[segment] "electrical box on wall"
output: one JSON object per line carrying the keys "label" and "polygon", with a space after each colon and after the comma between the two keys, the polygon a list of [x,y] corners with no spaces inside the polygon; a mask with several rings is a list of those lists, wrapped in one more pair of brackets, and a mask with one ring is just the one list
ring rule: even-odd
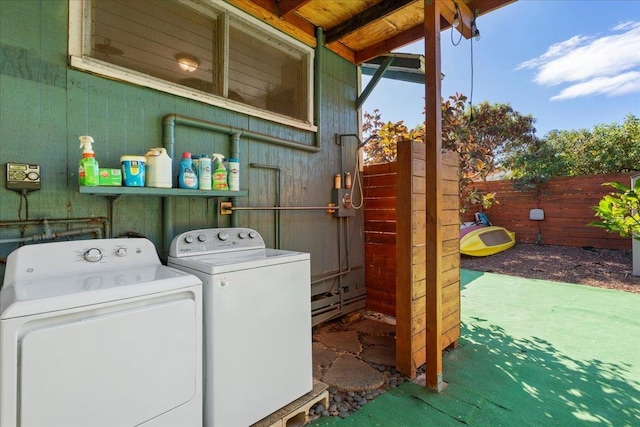
{"label": "electrical box on wall", "polygon": [[333,203],[338,208],[332,213],[336,217],[348,217],[355,216],[355,210],[352,206],[351,189],[332,189],[332,199]]}
{"label": "electrical box on wall", "polygon": [[40,166],[38,165],[21,163],[6,163],[6,185],[7,189],[20,192],[23,191],[35,191],[40,189]]}

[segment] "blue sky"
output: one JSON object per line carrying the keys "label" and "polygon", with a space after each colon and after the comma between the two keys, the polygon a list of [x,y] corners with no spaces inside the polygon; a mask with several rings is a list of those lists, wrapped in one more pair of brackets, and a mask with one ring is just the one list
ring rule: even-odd
{"label": "blue sky", "polygon": [[[640,0],[521,0],[478,18],[477,23],[481,36],[479,41],[473,41],[473,102],[508,103],[518,112],[532,115],[536,120],[537,136],[542,137],[552,130],[592,129],[594,125],[602,123],[622,123],[628,113],[640,116]],[[382,79],[364,104],[363,111],[380,110],[384,121],[402,121],[411,128],[423,121],[424,85]],[[457,47],[452,44],[450,29],[441,32],[441,53],[442,71],[445,75],[442,85],[442,95],[445,99],[459,91],[468,97],[471,93],[471,42],[463,38]],[[424,53],[424,44],[422,40],[397,50],[397,52]],[[370,76],[363,76],[363,88],[369,82]],[[457,43],[459,35],[454,32],[453,41]]]}

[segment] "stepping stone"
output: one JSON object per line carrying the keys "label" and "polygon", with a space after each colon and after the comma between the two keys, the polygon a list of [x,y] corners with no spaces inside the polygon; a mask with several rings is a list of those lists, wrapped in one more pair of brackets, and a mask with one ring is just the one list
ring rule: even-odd
{"label": "stepping stone", "polygon": [[339,356],[331,366],[326,371],[322,379],[323,382],[335,387],[339,390],[348,391],[372,390],[380,387],[384,384],[385,380],[384,376],[377,370],[373,368],[368,364],[349,354],[344,354]]}
{"label": "stepping stone", "polygon": [[374,335],[364,335],[362,339],[365,344],[370,346],[375,345],[390,347],[395,347],[395,341],[396,341],[394,336],[390,336],[382,335],[384,336]]}
{"label": "stepping stone", "polygon": [[349,329],[371,335],[387,335],[395,333],[395,326],[387,323],[374,321],[375,320],[365,319],[364,320],[356,322],[349,326]]}
{"label": "stepping stone", "polygon": [[362,348],[358,338],[358,333],[355,331],[346,331],[342,332],[322,333],[313,336],[313,338],[325,345],[333,348],[339,350],[350,352],[355,354],[359,354]]}
{"label": "stepping stone", "polygon": [[329,366],[338,356],[334,349],[332,349],[319,342],[312,342],[312,360],[314,365],[321,366]]}
{"label": "stepping stone", "polygon": [[371,346],[363,351],[361,355],[362,360],[369,363],[391,367],[395,367],[395,347],[377,346]]}

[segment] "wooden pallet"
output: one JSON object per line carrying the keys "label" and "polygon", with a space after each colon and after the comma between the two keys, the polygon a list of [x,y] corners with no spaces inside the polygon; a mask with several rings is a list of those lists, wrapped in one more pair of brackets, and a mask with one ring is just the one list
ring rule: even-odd
{"label": "wooden pallet", "polygon": [[318,403],[323,403],[326,409],[329,405],[329,395],[327,384],[318,381],[314,381],[314,386],[311,391],[277,411],[254,424],[250,427],[301,427],[309,422],[309,410]]}

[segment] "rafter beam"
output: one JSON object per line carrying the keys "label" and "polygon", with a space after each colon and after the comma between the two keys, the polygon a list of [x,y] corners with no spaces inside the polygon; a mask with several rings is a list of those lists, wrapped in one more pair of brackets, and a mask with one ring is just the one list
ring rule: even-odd
{"label": "rafter beam", "polygon": [[277,2],[278,15],[281,17],[287,17],[287,15],[292,14],[306,4],[312,0],[276,0]]}
{"label": "rafter beam", "polygon": [[355,64],[359,65],[364,62],[389,52],[400,47],[411,43],[417,40],[424,38],[424,26],[420,24],[395,36],[389,38],[379,43],[370,46],[357,52],[355,58]]}
{"label": "rafter beam", "polygon": [[277,14],[277,8],[274,0],[225,0],[229,3],[270,25],[281,30],[304,43],[312,47],[316,47],[315,31],[315,27],[310,23],[294,14],[291,14],[285,19],[280,18]]}
{"label": "rafter beam", "polygon": [[383,0],[383,1],[369,8],[348,20],[332,28],[325,32],[325,41],[327,44],[342,38],[358,30],[372,22],[379,20],[393,13],[409,4],[413,3],[417,0]]}

